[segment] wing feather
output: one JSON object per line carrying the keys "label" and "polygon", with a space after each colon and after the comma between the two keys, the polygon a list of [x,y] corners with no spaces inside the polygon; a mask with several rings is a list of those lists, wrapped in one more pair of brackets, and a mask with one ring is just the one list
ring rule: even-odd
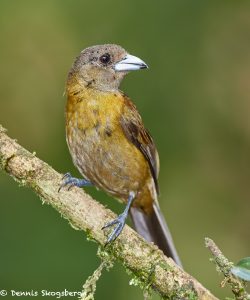
{"label": "wing feather", "polygon": [[124,133],[128,139],[130,141],[139,149],[144,156],[148,163],[154,181],[157,194],[159,194],[158,178],[159,168],[159,159],[156,147],[152,138],[148,130],[144,126],[141,117],[138,112],[135,106],[131,101],[131,100],[126,97],[125,102],[124,110],[120,122]]}

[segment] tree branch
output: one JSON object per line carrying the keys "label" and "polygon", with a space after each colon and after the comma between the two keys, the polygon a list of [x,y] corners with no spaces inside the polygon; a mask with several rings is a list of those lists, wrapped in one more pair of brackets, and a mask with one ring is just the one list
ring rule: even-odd
{"label": "tree branch", "polygon": [[212,259],[216,265],[219,272],[222,272],[225,278],[222,283],[221,285],[223,286],[227,283],[231,288],[232,292],[234,293],[235,299],[240,300],[245,300],[249,299],[249,297],[247,291],[246,291],[244,282],[240,279],[234,276],[231,272],[232,267],[234,266],[232,262],[231,262],[226,258],[218,247],[214,242],[213,240],[209,238],[205,238],[205,244],[206,246],[210,251],[213,257],[213,259]]}
{"label": "tree branch", "polygon": [[[102,205],[94,200],[82,190],[78,188],[74,188],[70,191],[63,190],[59,193],[57,192],[61,182],[62,176],[47,164],[25,149],[7,135],[5,130],[0,124],[0,169],[4,170],[16,180],[22,184],[29,187],[35,191],[44,202],[51,205],[67,219],[73,227],[84,231],[102,247],[106,241],[106,237],[101,229],[105,223],[115,218],[114,213],[107,209]],[[189,299],[216,300],[216,298],[196,280],[182,270],[170,259],[165,256],[155,245],[148,243],[132,229],[126,225],[123,231],[119,238],[105,249],[114,257],[122,262],[123,266],[129,270],[146,286],[150,286],[162,296],[168,299]]]}

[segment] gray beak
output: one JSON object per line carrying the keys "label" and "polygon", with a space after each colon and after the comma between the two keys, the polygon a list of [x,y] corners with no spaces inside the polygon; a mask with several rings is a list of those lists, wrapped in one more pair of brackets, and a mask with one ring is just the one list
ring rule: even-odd
{"label": "gray beak", "polygon": [[124,71],[131,71],[143,69],[148,68],[147,64],[139,58],[135,56],[128,54],[122,60],[115,64],[114,69],[119,72]]}

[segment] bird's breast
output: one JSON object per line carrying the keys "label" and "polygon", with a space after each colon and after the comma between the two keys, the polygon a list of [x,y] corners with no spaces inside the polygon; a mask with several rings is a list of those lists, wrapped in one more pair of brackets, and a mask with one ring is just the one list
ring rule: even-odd
{"label": "bird's breast", "polygon": [[125,200],[127,198],[130,191],[136,191],[140,190],[150,176],[149,168],[147,163],[141,152],[127,139],[120,124],[120,120],[123,109],[124,102],[121,95],[113,94],[111,95],[97,95],[89,97],[76,98],[69,95],[66,110],[66,123],[67,141],[74,163],[84,177],[92,182],[97,186],[105,190],[109,193]]}

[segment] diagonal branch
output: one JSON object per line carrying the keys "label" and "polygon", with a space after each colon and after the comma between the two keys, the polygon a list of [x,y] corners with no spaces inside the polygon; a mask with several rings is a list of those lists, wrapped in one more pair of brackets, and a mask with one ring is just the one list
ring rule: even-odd
{"label": "diagonal branch", "polygon": [[227,283],[231,288],[232,292],[234,293],[235,299],[240,300],[244,300],[249,299],[249,296],[246,290],[246,284],[240,279],[236,277],[232,274],[231,270],[233,266],[233,263],[231,262],[226,258],[218,247],[213,240],[209,238],[205,238],[205,244],[206,246],[210,251],[213,257],[212,261],[216,264],[218,272],[222,272],[225,278],[221,284],[221,286],[223,286]]}
{"label": "diagonal branch", "polygon": [[[63,191],[58,194],[58,190],[62,176],[47,164],[25,149],[7,135],[5,130],[0,124],[0,169],[5,171],[16,180],[29,187],[35,191],[44,202],[51,205],[67,219],[73,227],[84,231],[100,245],[104,246],[106,239],[101,229],[103,225],[115,217],[114,213],[107,209],[102,205],[93,199],[82,190],[78,188],[74,188],[70,191]],[[133,272],[145,286],[150,286],[162,296],[168,299],[191,299],[216,300],[216,298],[196,280],[182,270],[170,259],[166,257],[155,245],[148,243],[133,230],[129,226],[125,226],[124,230],[116,242],[109,246],[107,250],[115,258],[119,259],[126,268]]]}

